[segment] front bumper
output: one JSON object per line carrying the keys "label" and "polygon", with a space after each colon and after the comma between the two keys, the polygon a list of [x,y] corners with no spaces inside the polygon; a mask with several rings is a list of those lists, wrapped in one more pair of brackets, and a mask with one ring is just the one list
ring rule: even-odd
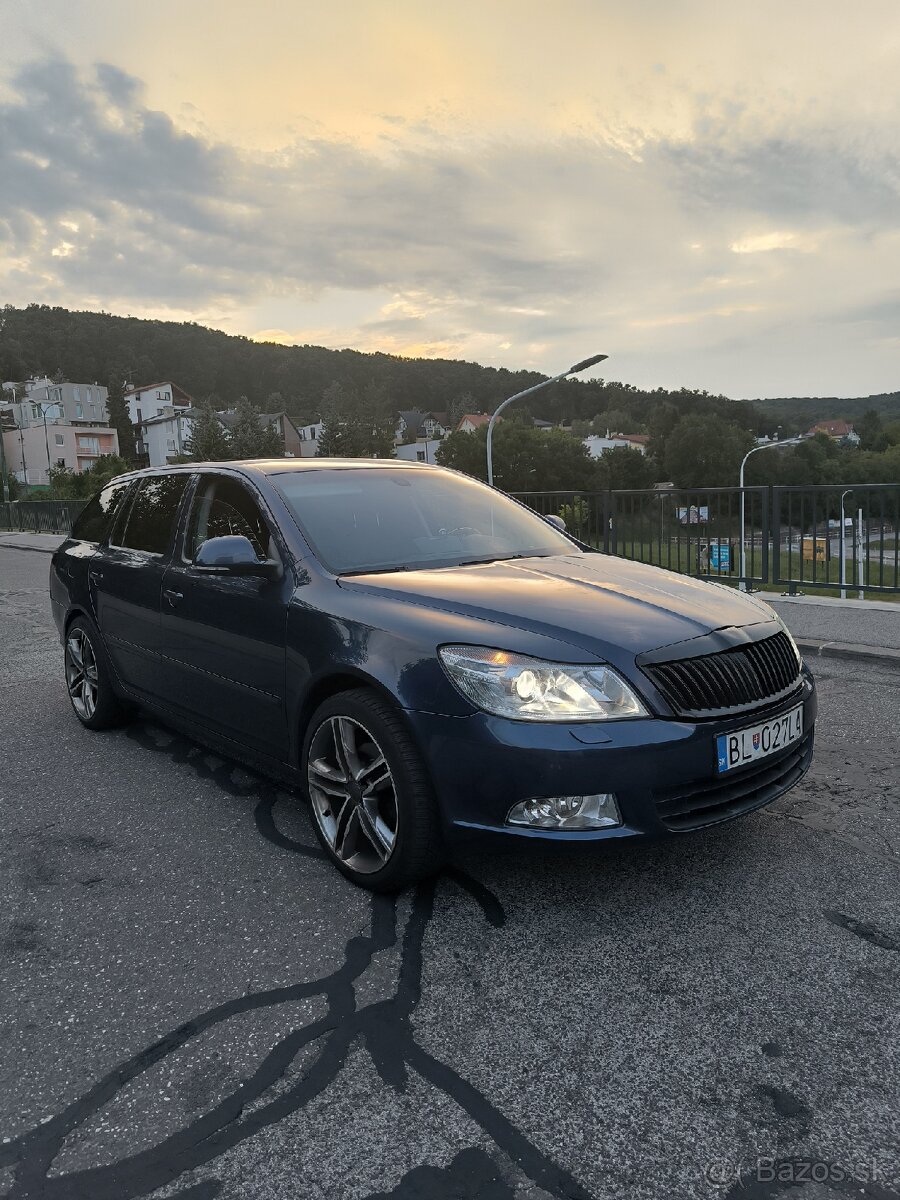
{"label": "front bumper", "polygon": [[[804,670],[801,690],[775,705],[721,720],[697,722],[655,717],[615,722],[565,725],[519,722],[482,714],[455,718],[417,712],[407,714],[429,767],[448,834],[480,832],[554,841],[589,841],[638,836],[659,836],[708,826],[758,808],[787,791],[805,774],[811,764],[817,706],[813,680]],[[616,795],[622,818],[621,826],[589,831],[531,829],[504,824],[511,805],[533,797],[590,794],[610,791]],[[803,739],[782,752],[720,776],[716,771],[715,736],[785,713],[802,701],[804,708]]]}

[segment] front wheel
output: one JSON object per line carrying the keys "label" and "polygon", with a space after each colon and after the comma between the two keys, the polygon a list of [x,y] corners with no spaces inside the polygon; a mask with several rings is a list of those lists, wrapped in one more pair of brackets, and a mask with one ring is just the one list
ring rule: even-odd
{"label": "front wheel", "polygon": [[396,711],[368,689],[356,689],[336,695],[323,703],[312,716],[304,741],[302,768],[316,831],[329,857],[346,876],[358,884],[375,891],[396,891],[438,870],[442,860],[440,828],[436,804],[426,770],[419,753]]}
{"label": "front wheel", "polygon": [[127,715],[127,710],[115,694],[111,682],[111,670],[98,631],[85,617],[77,617],[69,626],[66,633],[64,660],[66,684],[70,700],[76,715],[83,725],[92,730],[106,729],[121,724]]}

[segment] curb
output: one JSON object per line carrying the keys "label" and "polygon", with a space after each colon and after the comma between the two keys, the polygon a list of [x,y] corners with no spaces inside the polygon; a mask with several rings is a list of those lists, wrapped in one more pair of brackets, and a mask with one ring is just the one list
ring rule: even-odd
{"label": "curb", "polygon": [[34,552],[48,554],[53,554],[57,547],[29,546],[10,541],[0,541],[0,549],[5,548],[11,548],[19,551]]}
{"label": "curb", "polygon": [[821,657],[830,657],[846,659],[874,660],[900,667],[900,649],[839,642],[822,642],[812,639],[794,638],[798,648],[806,655]]}

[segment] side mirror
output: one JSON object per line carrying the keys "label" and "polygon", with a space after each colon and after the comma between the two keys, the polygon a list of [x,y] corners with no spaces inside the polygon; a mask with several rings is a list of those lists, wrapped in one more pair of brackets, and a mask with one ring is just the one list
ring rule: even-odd
{"label": "side mirror", "polygon": [[542,517],[547,523],[555,527],[565,533],[567,529],[564,519],[560,516],[556,514],[546,514]]}
{"label": "side mirror", "polygon": [[211,538],[201,544],[196,553],[193,566],[211,573],[226,575],[276,577],[281,571],[280,564],[272,560],[261,561],[249,539],[242,535],[232,535]]}

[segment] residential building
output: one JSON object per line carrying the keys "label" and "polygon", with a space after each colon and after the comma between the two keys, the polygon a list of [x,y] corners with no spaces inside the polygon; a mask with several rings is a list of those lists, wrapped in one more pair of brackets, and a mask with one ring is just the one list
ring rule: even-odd
{"label": "residential building", "polygon": [[139,428],[139,441],[142,457],[150,467],[164,466],[179,456],[186,454],[197,412],[195,408],[166,405],[158,415],[144,417]]}
{"label": "residential building", "polygon": [[446,412],[421,412],[414,410],[408,410],[399,412],[398,424],[396,430],[395,442],[409,442],[412,438],[416,440],[442,438],[449,432],[449,419]]}
{"label": "residential building", "polygon": [[164,409],[168,407],[179,408],[191,408],[195,403],[194,399],[178,385],[169,381],[140,386],[129,386],[124,393],[124,398],[127,404],[131,421],[136,426],[141,425],[146,418],[162,415]]}
{"label": "residential building", "polygon": [[808,432],[807,436],[811,437],[821,433],[836,441],[851,445],[858,445],[860,440],[859,436],[850,424],[843,420],[835,419],[821,421],[815,424]]}
{"label": "residential building", "polygon": [[148,461],[149,457],[148,446],[142,431],[144,423],[147,419],[162,416],[167,409],[189,409],[194,403],[192,397],[171,380],[147,385],[127,387],[124,393],[130,419],[136,430],[136,439],[135,452],[139,460]]}
{"label": "residential building", "polygon": [[22,483],[48,485],[50,467],[62,467],[75,472],[90,470],[99,456],[119,453],[118,435],[108,424],[106,388],[96,383],[55,382],[45,377],[4,385],[5,393],[11,400],[1,406],[11,417],[14,428],[4,431],[4,449],[9,468]]}
{"label": "residential building", "polygon": [[[303,453],[304,441],[301,432],[290,417],[284,412],[259,414],[259,423],[261,427],[271,426],[275,429],[283,443],[285,456],[292,457],[305,457],[310,455]],[[225,429],[230,432],[236,423],[237,415],[234,409],[217,413]]]}
{"label": "residential building", "polygon": [[395,454],[396,458],[410,461],[428,463],[433,465],[437,463],[436,455],[437,449],[442,445],[442,438],[423,439],[413,443],[400,444],[395,447]]}
{"label": "residential building", "polygon": [[606,436],[596,435],[590,435],[582,440],[592,458],[599,458],[604,452],[618,448],[626,448],[638,450],[642,455],[646,455],[649,439],[646,435],[610,433],[608,430]]}
{"label": "residential building", "polygon": [[318,442],[324,427],[324,423],[320,421],[304,426],[298,427],[298,434],[300,442],[298,457],[316,457],[318,449]]}
{"label": "residential building", "polygon": [[488,424],[490,420],[490,414],[479,413],[481,414],[465,414],[458,423],[456,429],[457,432],[474,432],[479,428]]}

